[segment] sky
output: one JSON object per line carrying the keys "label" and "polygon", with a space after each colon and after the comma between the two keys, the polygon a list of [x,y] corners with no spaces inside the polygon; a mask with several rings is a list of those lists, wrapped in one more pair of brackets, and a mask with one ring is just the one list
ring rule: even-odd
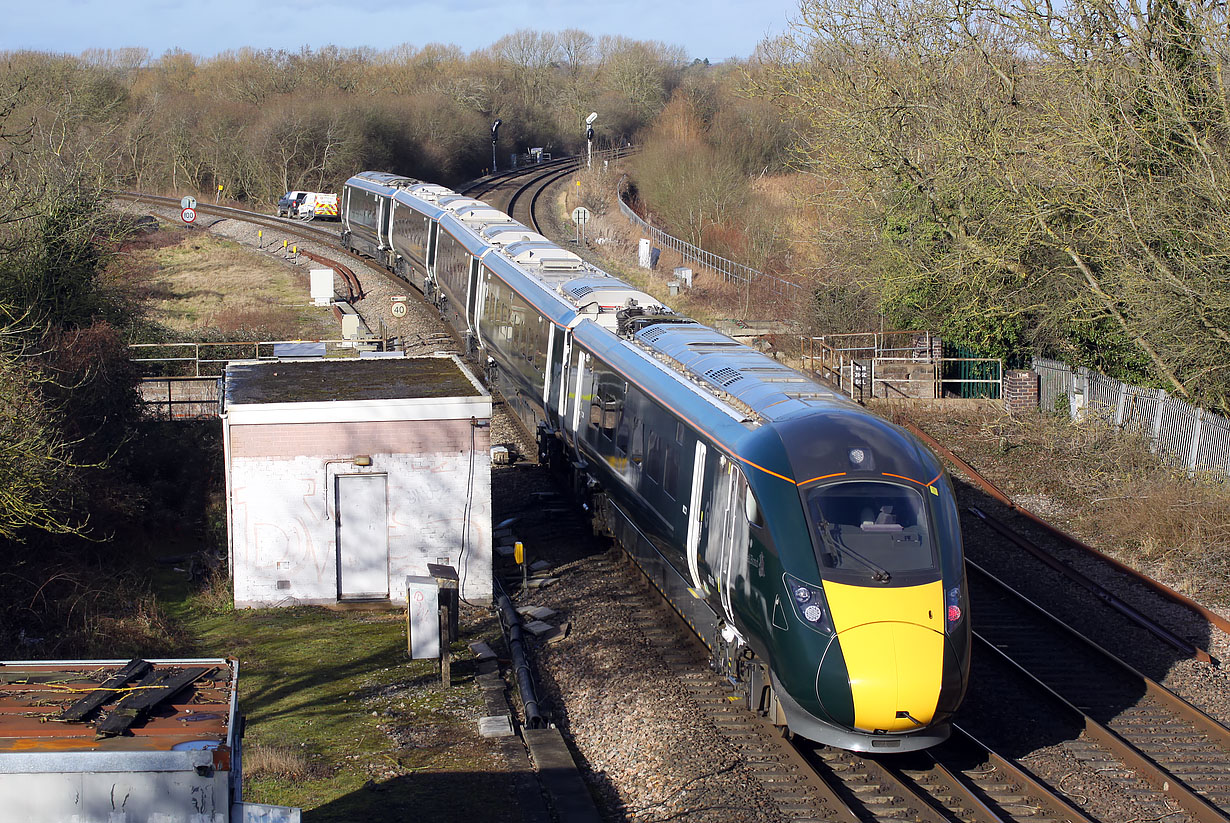
{"label": "sky", "polygon": [[731,57],[748,58],[762,38],[785,33],[790,18],[797,15],[799,0],[584,0],[540,0],[534,3],[473,0],[467,2],[427,3],[416,0],[374,0],[362,4],[335,0],[311,0],[267,5],[259,0],[206,0],[197,3],[180,0],[0,0],[0,51],[24,49],[73,54],[92,48],[143,47],[155,58],[175,47],[202,57],[245,46],[296,51],[305,46],[371,47],[380,50],[406,43],[420,47],[432,42],[458,45],[466,52],[486,47],[504,35],[525,28],[546,32],[576,27],[597,37],[608,34],[683,46],[689,57],[717,62]]}

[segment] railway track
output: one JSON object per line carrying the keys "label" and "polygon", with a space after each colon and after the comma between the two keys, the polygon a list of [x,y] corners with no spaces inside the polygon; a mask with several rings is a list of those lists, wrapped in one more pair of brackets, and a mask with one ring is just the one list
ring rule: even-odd
{"label": "railway track", "polygon": [[[1230,634],[1230,620],[1172,589],[1080,541],[1018,504],[982,474],[910,421],[899,415],[894,420],[916,435],[947,460],[984,492],[1030,526],[1037,529],[1054,543],[1056,548],[1066,548],[1112,571],[1131,588],[1138,589],[1194,615],[1204,624],[1206,638],[1215,630]],[[1057,553],[1026,538],[1015,528],[982,510],[971,510],[972,514],[1053,569],[1090,591],[1102,601],[1174,648],[1202,662],[1218,663],[1201,641],[1180,635],[1162,622],[1148,616],[1080,573]]]}
{"label": "railway track", "polygon": [[684,622],[665,603],[631,561],[623,567],[631,585],[640,582],[640,592],[632,603],[636,624],[695,703],[710,719],[717,733],[734,746],[787,821],[919,821],[927,823],[1030,821],[1034,823],[1089,823],[1093,821],[1074,804],[1024,768],[989,748],[961,728],[954,729],[953,737],[937,749],[906,755],[864,755],[819,745],[799,738],[787,739],[765,719],[732,701],[727,682],[706,667],[707,656]]}
{"label": "railway track", "polygon": [[[339,234],[336,230],[312,227],[303,221],[287,218],[275,217],[238,208],[204,204],[198,204],[196,211],[200,214],[226,219],[240,220],[296,238],[320,244],[335,249],[337,254],[358,263],[368,262],[342,248],[339,242]],[[298,248],[297,253],[309,259],[334,269],[344,282],[348,292],[346,301],[353,304],[364,297],[365,291],[358,277],[351,267],[343,262]],[[118,192],[113,197],[135,203],[148,203],[162,207],[178,209],[180,204],[176,198],[131,192]]]}
{"label": "railway track", "polygon": [[1174,802],[1192,821],[1226,821],[1230,805],[1230,730],[1054,617],[974,563],[967,560],[978,653],[1005,665],[1015,676],[1024,678],[1045,701],[1047,712],[1067,712],[1086,734],[1128,770],[1122,777],[1123,791],[1138,795],[1141,790],[1132,780],[1138,778]]}

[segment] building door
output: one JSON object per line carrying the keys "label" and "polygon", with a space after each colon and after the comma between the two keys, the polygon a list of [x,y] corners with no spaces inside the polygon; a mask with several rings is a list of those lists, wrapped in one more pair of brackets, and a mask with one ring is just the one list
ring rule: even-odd
{"label": "building door", "polygon": [[382,474],[336,476],[336,519],[338,562],[338,599],[364,599],[385,598],[389,597],[388,563],[387,476]]}

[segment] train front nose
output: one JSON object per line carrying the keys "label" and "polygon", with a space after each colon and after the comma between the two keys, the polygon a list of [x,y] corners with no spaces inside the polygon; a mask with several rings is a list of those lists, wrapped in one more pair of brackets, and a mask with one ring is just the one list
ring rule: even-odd
{"label": "train front nose", "polygon": [[946,654],[946,643],[943,633],[916,623],[886,621],[862,624],[839,632],[836,643],[831,645],[819,668],[816,693],[829,716],[854,728],[867,732],[896,733],[913,731],[933,723],[940,698]]}

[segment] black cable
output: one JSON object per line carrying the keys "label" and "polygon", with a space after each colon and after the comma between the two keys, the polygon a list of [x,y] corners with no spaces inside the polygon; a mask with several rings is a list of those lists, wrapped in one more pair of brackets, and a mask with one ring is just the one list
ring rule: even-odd
{"label": "black cable", "polygon": [[469,455],[469,465],[467,481],[467,493],[466,502],[463,508],[463,528],[461,538],[461,545],[458,562],[460,569],[461,578],[458,589],[458,596],[461,601],[471,606],[475,605],[462,596],[468,568],[465,564],[465,558],[471,544],[469,537],[474,485],[474,474],[477,420],[473,416],[470,421],[471,427],[471,441]]}

